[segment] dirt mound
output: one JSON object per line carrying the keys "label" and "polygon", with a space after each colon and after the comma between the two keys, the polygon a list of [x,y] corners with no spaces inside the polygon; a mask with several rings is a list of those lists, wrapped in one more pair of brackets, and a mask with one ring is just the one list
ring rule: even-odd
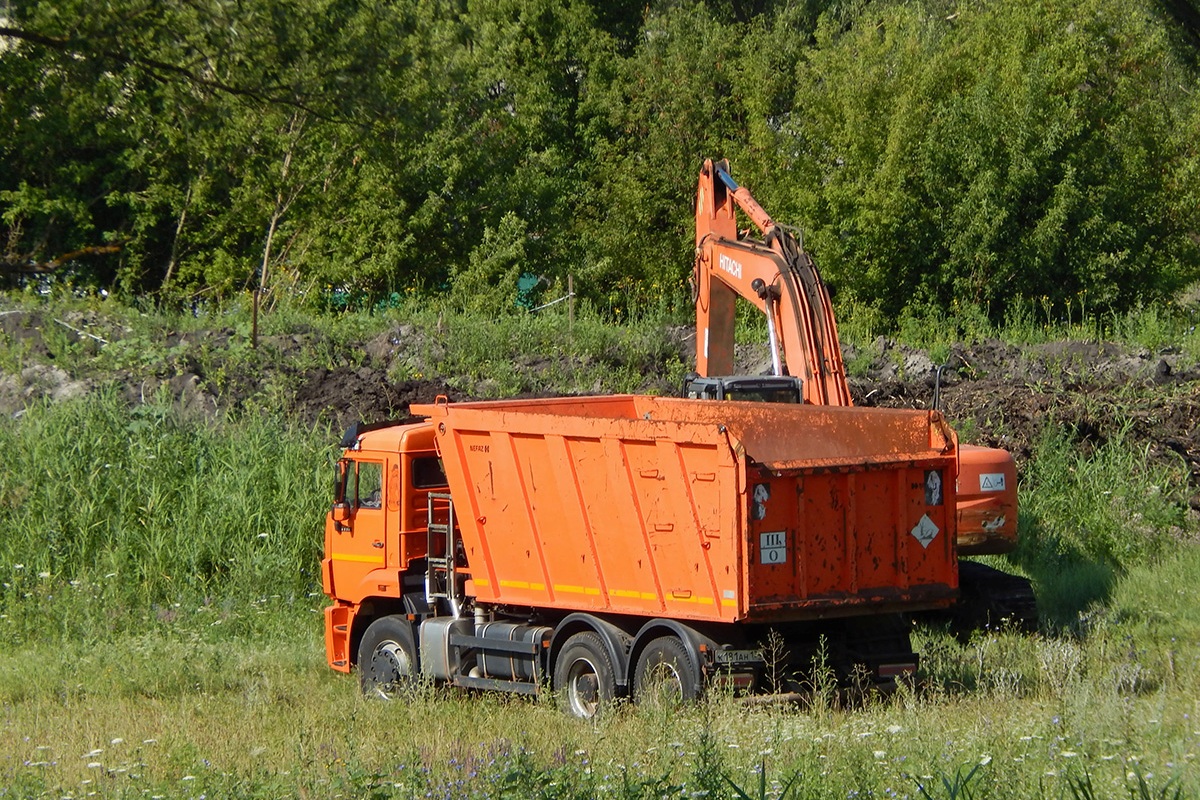
{"label": "dirt mound", "polygon": [[[326,424],[339,429],[353,422],[404,418],[411,403],[432,401],[441,394],[454,401],[513,394],[524,397],[607,392],[602,377],[619,368],[643,375],[640,391],[667,395],[678,390],[668,379],[673,359],[690,360],[695,331],[680,327],[667,332],[674,347],[631,354],[619,352],[573,357],[560,353],[509,355],[505,384],[437,373],[437,364],[445,363],[447,330],[403,324],[359,342],[330,343],[322,332],[301,324],[286,333],[260,337],[258,348],[250,348],[245,332],[227,326],[195,331],[133,332],[119,320],[93,311],[49,312],[0,310],[0,341],[7,357],[0,365],[0,413],[15,415],[33,401],[66,399],[115,383],[131,404],[165,400],[187,414],[210,416],[263,407],[280,409],[306,424]],[[854,401],[863,406],[930,408],[937,401],[964,441],[1009,449],[1022,467],[1049,426],[1061,427],[1085,450],[1120,436],[1161,463],[1186,464],[1194,488],[1200,488],[1200,370],[1176,349],[1153,352],[1106,342],[1058,342],[1020,347],[993,339],[954,345],[936,355],[881,336],[865,346],[843,348]],[[764,346],[738,345],[737,370],[746,375],[770,371],[770,356]]]}
{"label": "dirt mound", "polygon": [[58,367],[39,364],[34,364],[21,370],[18,374],[0,374],[0,413],[10,415],[19,414],[28,404],[44,399],[58,401],[80,396],[87,393],[91,388],[88,382],[73,380],[68,373]]}
{"label": "dirt mound", "polygon": [[[940,406],[966,442],[1004,448],[1013,453],[1021,469],[1050,425],[1064,430],[1085,452],[1117,437],[1146,452],[1158,463],[1187,466],[1193,489],[1200,488],[1200,372],[1177,351],[1151,352],[1104,342],[1057,342],[1023,349],[995,341],[953,347],[939,378],[937,368],[915,357],[923,354],[884,343],[880,348],[882,356],[865,373],[850,380],[856,404],[885,407],[930,408],[939,393]],[[1200,508],[1199,493],[1192,502]]]}
{"label": "dirt mound", "polygon": [[292,412],[309,422],[326,420],[340,429],[356,421],[374,421],[407,417],[410,404],[432,402],[442,394],[452,400],[461,399],[458,393],[444,382],[429,380],[410,380],[393,383],[388,380],[385,372],[367,367],[354,368],[343,367],[334,369],[312,369],[305,373],[295,395]]}
{"label": "dirt mound", "polygon": [[0,330],[11,349],[20,357],[33,359],[53,357],[42,333],[42,315],[34,313],[19,311],[7,311],[0,314]]}

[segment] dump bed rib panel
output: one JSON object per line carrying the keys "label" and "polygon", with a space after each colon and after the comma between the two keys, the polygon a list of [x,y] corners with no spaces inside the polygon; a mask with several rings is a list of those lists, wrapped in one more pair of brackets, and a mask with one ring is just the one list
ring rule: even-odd
{"label": "dump bed rib panel", "polygon": [[430,417],[459,514],[462,538],[479,602],[720,621],[790,619],[946,604],[956,588],[953,500],[955,441],[939,414],[924,412],[617,396],[414,406],[413,411]]}

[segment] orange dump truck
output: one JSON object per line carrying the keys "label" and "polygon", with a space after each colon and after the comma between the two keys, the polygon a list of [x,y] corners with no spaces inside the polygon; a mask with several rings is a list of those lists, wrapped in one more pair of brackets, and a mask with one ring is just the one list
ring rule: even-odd
{"label": "orange dump truck", "polygon": [[664,690],[689,699],[715,681],[742,691],[785,691],[821,646],[830,666],[884,684],[917,668],[901,613],[947,607],[957,594],[955,513],[956,439],[937,412],[619,396],[414,405],[423,422],[350,428],[342,444],[335,501],[326,521],[322,582],[333,603],[325,611],[326,657],[336,671],[357,669],[365,692],[385,692],[419,676],[468,687],[533,693],[551,687],[568,713],[587,717],[613,697]]}

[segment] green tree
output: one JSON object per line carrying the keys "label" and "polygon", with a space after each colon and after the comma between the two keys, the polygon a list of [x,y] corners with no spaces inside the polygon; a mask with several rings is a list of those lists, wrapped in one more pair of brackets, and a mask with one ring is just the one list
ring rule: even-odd
{"label": "green tree", "polygon": [[[319,52],[289,42],[292,30],[301,31],[314,15],[291,12],[320,12],[316,3],[293,3],[270,14],[257,7],[227,1],[201,5],[122,0],[99,7],[89,3],[32,1],[15,4],[0,34],[7,45],[0,54],[0,71],[11,90],[4,95],[2,111],[16,133],[6,144],[5,161],[11,170],[0,179],[10,257],[48,269],[70,266],[77,277],[106,284],[119,279],[134,291],[158,284],[174,267],[180,254],[179,245],[199,190],[213,185],[209,158],[220,150],[208,140],[224,138],[223,127],[230,118],[272,108],[325,108],[318,84],[303,79],[310,59],[319,64]],[[119,254],[92,268],[57,253],[103,249]],[[280,15],[293,23],[291,28],[280,27]]]}
{"label": "green tree", "polygon": [[[585,253],[583,274],[587,284],[605,287],[614,309],[634,305],[688,304],[686,285],[694,255],[694,201],[698,171],[705,158],[730,158],[735,176],[775,213],[773,202],[785,194],[779,188],[792,186],[794,177],[787,166],[790,143],[783,126],[792,113],[794,67],[811,41],[816,18],[807,4],[786,4],[774,13],[754,14],[748,23],[714,14],[706,3],[677,3],[647,16],[641,44],[603,75],[585,101],[591,157],[590,195],[581,199],[576,217]],[[781,212],[778,219],[792,221]]]}
{"label": "green tree", "polygon": [[481,240],[471,253],[466,266],[455,271],[452,277],[452,287],[449,297],[451,304],[458,310],[492,315],[516,309],[517,281],[526,262],[526,249],[529,239],[525,222],[511,212],[502,217],[498,229],[486,228]]}
{"label": "green tree", "polygon": [[1014,297],[1044,297],[1059,306],[1084,300],[1094,309],[1115,309],[1169,294],[1200,274],[1200,253],[1189,233],[1196,230],[1196,211],[1181,207],[1170,194],[1187,162],[1187,146],[1174,132],[1181,123],[1177,87],[1184,78],[1146,10],[1096,1],[1045,0],[1032,6],[981,1],[947,17],[926,15],[916,6],[890,6],[868,12],[847,31],[824,25],[817,45],[798,70],[796,107],[805,114],[789,123],[801,153],[796,169],[819,191],[796,199],[813,230],[812,244],[832,281],[893,317],[912,303],[948,306],[956,300],[978,304],[999,317]]}
{"label": "green tree", "polygon": [[0,118],[12,134],[0,139],[0,275],[50,271],[77,281],[176,298],[225,296],[254,287],[320,299],[333,290],[363,297],[401,290],[473,296],[516,268],[556,281],[570,273],[593,302],[621,311],[640,303],[682,300],[692,258],[692,202],[697,170],[704,157],[730,157],[736,174],[779,221],[802,224],[830,282],[893,318],[912,303],[945,305],[957,299],[989,306],[996,315],[1018,294],[1113,308],[1169,293],[1198,274],[1195,73],[1179,56],[1193,1],[1040,0],[1036,3],[861,0],[665,0],[639,5],[581,0],[169,0],[21,0],[0,25]]}
{"label": "green tree", "polygon": [[683,277],[692,249],[692,199],[696,175],[704,157],[731,151],[738,137],[740,108],[733,96],[739,38],[735,31],[717,22],[701,4],[678,6],[647,18],[641,43],[630,56],[614,66],[587,101],[592,174],[589,194],[579,198],[577,223],[585,255],[581,270],[586,285],[619,287],[622,306],[636,290],[665,291]]}

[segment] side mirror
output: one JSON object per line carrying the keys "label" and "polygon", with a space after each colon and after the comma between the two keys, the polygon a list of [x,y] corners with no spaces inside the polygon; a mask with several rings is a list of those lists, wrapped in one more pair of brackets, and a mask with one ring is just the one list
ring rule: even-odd
{"label": "side mirror", "polygon": [[351,512],[350,505],[345,502],[338,502],[333,504],[330,513],[332,520],[336,523],[342,524],[348,522],[351,516]]}
{"label": "side mirror", "polygon": [[334,505],[346,504],[346,495],[347,479],[349,472],[349,462],[345,459],[339,459],[336,463],[335,468]]}

